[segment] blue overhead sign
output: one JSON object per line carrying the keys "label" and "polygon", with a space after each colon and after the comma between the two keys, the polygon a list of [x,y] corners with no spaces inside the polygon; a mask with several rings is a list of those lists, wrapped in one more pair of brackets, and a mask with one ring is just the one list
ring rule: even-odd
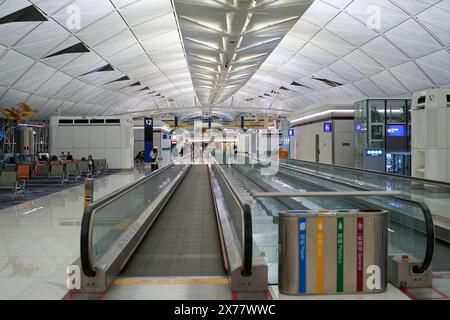
{"label": "blue overhead sign", "polygon": [[295,133],[294,129],[289,129],[289,135],[288,133],[289,137],[293,137],[295,134]]}
{"label": "blue overhead sign", "polygon": [[332,132],[332,123],[328,122],[324,123],[324,132],[329,133],[327,132]]}
{"label": "blue overhead sign", "polygon": [[361,123],[356,123],[355,126],[355,131],[357,132],[361,132],[362,131],[362,127]]}
{"label": "blue overhead sign", "polygon": [[154,143],[153,138],[154,120],[155,119],[146,117],[144,120],[144,144],[145,148],[144,153],[145,162],[150,164],[151,160],[151,159],[150,155],[153,148]]}

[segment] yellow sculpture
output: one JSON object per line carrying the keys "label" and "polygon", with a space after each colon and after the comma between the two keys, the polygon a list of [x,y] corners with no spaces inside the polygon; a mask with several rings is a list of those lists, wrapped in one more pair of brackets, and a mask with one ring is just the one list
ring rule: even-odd
{"label": "yellow sculpture", "polygon": [[4,115],[7,120],[14,120],[19,121],[24,119],[25,118],[33,116],[33,114],[37,112],[37,110],[32,109],[28,104],[24,103],[20,103],[19,105],[20,109],[12,108],[9,109],[5,108],[0,108],[0,112]]}

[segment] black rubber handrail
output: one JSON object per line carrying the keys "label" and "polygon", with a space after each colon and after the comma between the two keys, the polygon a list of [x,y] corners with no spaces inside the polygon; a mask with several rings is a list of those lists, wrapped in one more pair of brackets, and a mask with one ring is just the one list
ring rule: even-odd
{"label": "black rubber handrail", "polygon": [[344,166],[327,164],[308,161],[295,159],[286,159],[286,160],[300,163],[304,163],[309,165],[313,165],[317,167],[323,166],[325,167],[342,169],[356,173],[366,173],[375,175],[379,176],[390,177],[413,182],[418,182],[426,184],[432,184],[441,186],[446,187],[450,187],[450,183],[441,181],[425,179],[421,178],[407,176],[389,173],[371,170],[365,169],[356,168]]}
{"label": "black rubber handrail", "polygon": [[244,202],[228,180],[223,173],[220,167],[220,165],[216,164],[219,173],[233,195],[237,199],[238,203],[242,210],[242,220],[243,224],[242,235],[243,254],[242,259],[243,260],[242,273],[243,276],[247,277],[252,275],[253,251],[253,230],[251,208],[249,204]]}
{"label": "black rubber handrail", "polygon": [[[410,199],[405,198],[401,196],[390,196],[397,200],[412,204],[420,208],[423,214],[425,223],[426,241],[426,249],[425,253],[424,260],[421,265],[415,265],[413,268],[413,272],[420,274],[426,271],[431,265],[434,253],[435,241],[435,232],[434,223],[431,211],[425,203]],[[333,180],[331,182],[343,185],[347,187],[366,191],[370,191],[370,190],[348,183],[342,181]],[[301,173],[325,180],[330,181],[330,179],[319,175],[308,172],[302,171],[301,168],[297,168]]]}
{"label": "black rubber handrail", "polygon": [[252,221],[251,208],[249,204],[245,203],[243,207],[244,235],[244,251],[243,262],[242,275],[246,277],[252,275],[253,250],[253,234]]}
{"label": "black rubber handrail", "polygon": [[83,214],[81,226],[80,249],[80,257],[83,271],[86,276],[95,278],[96,272],[95,266],[93,266],[91,253],[92,245],[93,219],[97,210],[109,203],[119,198],[125,194],[145,183],[149,180],[172,167],[174,163],[172,162],[171,164],[161,169],[147,175],[137,181],[123,187],[100,199],[86,206]]}

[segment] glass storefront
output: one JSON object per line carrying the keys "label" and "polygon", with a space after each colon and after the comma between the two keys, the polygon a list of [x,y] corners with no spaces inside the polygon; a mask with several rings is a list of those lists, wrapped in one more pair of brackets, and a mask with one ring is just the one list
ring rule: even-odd
{"label": "glass storefront", "polygon": [[[366,100],[355,103],[355,159],[356,167],[364,169],[380,170],[380,167],[385,168],[385,172],[404,175],[411,175],[411,152],[411,100],[399,99],[373,99],[371,100]],[[368,152],[368,151],[381,150],[379,153]]]}

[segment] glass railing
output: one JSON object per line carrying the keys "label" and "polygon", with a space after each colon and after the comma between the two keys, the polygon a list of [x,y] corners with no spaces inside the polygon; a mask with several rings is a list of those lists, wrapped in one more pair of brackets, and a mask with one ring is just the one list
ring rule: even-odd
{"label": "glass railing", "polygon": [[[254,197],[256,209],[252,207],[253,221],[253,236],[258,247],[267,258],[268,262],[272,264],[272,284],[274,282],[278,259],[278,213],[285,210],[329,210],[376,209],[389,211],[389,255],[407,255],[418,262],[413,271],[417,273],[423,272],[430,266],[434,251],[434,232],[432,216],[427,205],[399,194],[394,196],[361,196],[339,197],[306,197],[260,198]],[[239,185],[253,195],[259,192],[269,192],[273,191],[288,192],[341,191],[354,191],[363,190],[345,183],[336,183],[333,178],[303,174],[280,166],[276,174],[269,176],[261,175],[261,168],[266,165],[245,163],[245,156],[239,155],[229,164],[225,163],[221,164],[230,181]]]}
{"label": "glass railing", "polygon": [[252,227],[252,215],[250,207],[233,188],[232,186],[226,178],[219,165],[212,165],[212,171],[218,182],[224,199],[224,204],[226,207],[229,214],[231,224],[232,224],[236,233],[241,253],[242,263],[242,274],[245,276],[250,276],[252,272],[253,248],[253,241],[252,236],[253,232]]}
{"label": "glass railing", "polygon": [[120,247],[126,244],[118,243],[123,239],[125,234],[134,234],[133,229],[139,228],[141,224],[137,222],[143,214],[152,212],[161,201],[169,186],[179,179],[186,166],[173,164],[165,168],[157,171],[91,204],[86,208],[83,216],[81,234],[81,259],[84,273],[88,276],[94,276],[96,267],[100,265],[102,260],[113,246]]}
{"label": "glass railing", "polygon": [[[419,273],[425,271],[431,263],[431,259],[433,255],[433,249],[428,249],[427,246],[434,243],[433,236],[428,241],[424,217],[426,208],[422,208],[419,204],[413,203],[407,203],[393,196],[375,196],[369,195],[361,196],[341,196],[335,197],[327,196],[319,197],[309,196],[305,195],[301,197],[290,197],[289,199],[293,200],[299,204],[291,206],[287,210],[308,210],[315,211],[328,210],[332,211],[345,210],[353,210],[376,209],[388,211],[388,255],[395,255],[408,256],[411,260],[418,261],[416,271]],[[281,202],[286,197],[280,198],[274,196],[265,201]],[[278,216],[278,212],[272,212],[272,214]],[[409,217],[414,217],[414,220]]]}
{"label": "glass railing", "polygon": [[407,197],[412,200],[425,203],[429,208],[433,216],[437,230],[437,236],[448,242],[450,241],[450,232],[444,232],[450,230],[450,183],[428,180],[373,171],[346,167],[323,164],[297,160],[289,159],[281,159],[280,163],[294,166],[303,171],[320,175],[327,178],[359,186],[371,190],[387,190],[400,191]]}

